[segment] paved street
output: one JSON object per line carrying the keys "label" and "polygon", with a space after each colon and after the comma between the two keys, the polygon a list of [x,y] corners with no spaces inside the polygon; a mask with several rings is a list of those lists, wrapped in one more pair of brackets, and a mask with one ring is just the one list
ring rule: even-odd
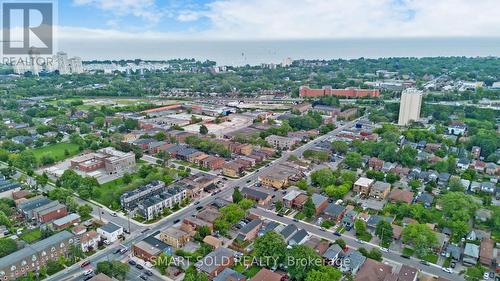
{"label": "paved street", "polygon": [[[323,230],[318,226],[300,221],[295,223],[292,218],[284,217],[279,216],[273,212],[259,208],[252,208],[251,212],[269,220],[275,221],[285,225],[291,224],[295,224],[300,228],[304,229],[309,233],[327,240],[334,241],[339,238],[330,231]],[[401,257],[400,253],[392,252],[386,253],[382,252],[384,259],[390,261],[400,264],[405,264],[416,268],[425,273],[446,278],[450,280],[464,280],[463,277],[456,274],[450,274],[445,272],[438,266],[430,264],[429,266],[421,264],[419,260],[414,258],[408,259]],[[346,234],[342,234],[342,238],[350,248],[356,249],[359,247],[363,247],[369,250],[374,247],[378,247],[379,246],[368,243],[361,244],[357,242],[355,237]]]}
{"label": "paved street", "polygon": [[[291,152],[283,152],[282,156],[270,163],[268,167],[264,167],[237,180],[229,180],[225,185],[222,191],[216,195],[203,198],[199,200],[199,206],[211,204],[217,198],[230,197],[235,187],[240,187],[246,185],[247,181],[255,182],[258,177],[274,166],[286,161],[290,155],[300,156],[306,150],[313,147],[320,142],[332,136],[342,130],[352,125],[356,121],[351,121],[325,135],[319,137],[314,140],[307,143]],[[142,225],[130,220],[131,234],[127,236],[123,245],[129,248],[135,243],[157,231],[165,228],[171,226],[174,221],[190,216],[196,212],[195,208],[192,206],[180,210],[166,218],[147,226]],[[112,221],[127,228],[128,224],[128,219],[119,215],[116,217],[110,216],[111,211],[93,204],[94,209],[92,215],[99,219],[99,212],[103,220]],[[48,278],[47,280],[72,280],[77,276],[81,275],[83,271],[78,264],[76,264]],[[100,251],[88,259],[94,267],[100,261],[113,256],[113,253],[117,246],[112,246]],[[139,233],[147,228],[151,228],[143,233]]]}

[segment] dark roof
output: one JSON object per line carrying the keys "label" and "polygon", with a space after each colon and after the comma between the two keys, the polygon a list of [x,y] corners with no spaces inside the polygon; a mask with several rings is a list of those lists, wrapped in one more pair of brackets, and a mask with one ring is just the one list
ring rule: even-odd
{"label": "dark roof", "polygon": [[337,244],[332,244],[322,256],[323,258],[328,259],[334,259],[342,252],[342,248]]}
{"label": "dark roof", "polygon": [[367,222],[367,226],[373,227],[377,227],[376,226],[380,221],[384,220],[390,223],[392,223],[394,219],[392,217],[388,217],[376,215],[371,215]]}
{"label": "dark roof", "polygon": [[255,189],[244,187],[241,191],[242,194],[247,195],[253,198],[256,198],[260,200],[266,200],[264,199],[268,198],[269,194]]}
{"label": "dark roof", "polygon": [[100,227],[100,229],[108,233],[112,233],[116,231],[121,228],[122,228],[121,226],[117,225],[112,222],[108,222],[108,223]]}
{"label": "dark roof", "polygon": [[253,220],[244,226],[240,231],[240,233],[246,234],[254,229],[263,222],[259,219],[254,219],[256,220]]}
{"label": "dark roof", "polygon": [[296,225],[294,224],[290,224],[285,227],[285,228],[281,230],[280,234],[286,239],[287,239],[295,233],[298,229]]}
{"label": "dark roof", "polygon": [[297,244],[302,241],[306,236],[307,238],[308,232],[306,230],[302,229],[298,231],[290,238],[289,243]]}
{"label": "dark roof", "polygon": [[345,209],[345,207],[341,205],[338,205],[333,203],[329,203],[327,207],[324,211],[324,213],[333,217],[338,217]]}

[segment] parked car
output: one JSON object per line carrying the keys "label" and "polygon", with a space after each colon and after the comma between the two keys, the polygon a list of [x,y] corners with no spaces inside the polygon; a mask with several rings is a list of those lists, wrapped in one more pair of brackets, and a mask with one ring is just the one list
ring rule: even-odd
{"label": "parked car", "polygon": [[136,264],[135,267],[140,270],[144,269],[144,267],[142,265],[138,264]]}
{"label": "parked car", "polygon": [[134,260],[130,259],[128,262],[129,264],[133,266],[137,264],[136,263]]}
{"label": "parked car", "polygon": [[142,275],[139,277],[143,280],[147,280],[149,278],[145,275]]}
{"label": "parked car", "polygon": [[146,228],[142,230],[141,233],[144,233],[150,230],[150,228]]}
{"label": "parked car", "polygon": [[444,272],[452,274],[453,272],[452,268],[450,268],[442,267],[442,269]]}
{"label": "parked car", "polygon": [[490,277],[488,272],[485,272],[483,275],[483,280],[489,280]]}
{"label": "parked car", "polygon": [[379,249],[383,252],[384,252],[388,253],[389,251],[389,249],[387,248],[382,247]]}
{"label": "parked car", "polygon": [[299,220],[295,218],[292,220],[295,222],[299,222]]}
{"label": "parked car", "polygon": [[180,222],[180,219],[177,219],[173,221],[173,224],[176,224]]}
{"label": "parked car", "polygon": [[202,207],[204,206],[197,206],[196,209],[198,211],[204,208]]}
{"label": "parked car", "polygon": [[87,267],[86,266],[90,265],[90,261],[88,260],[83,262],[82,261],[81,268]]}
{"label": "parked car", "polygon": [[145,274],[149,276],[152,276],[153,274],[153,272],[149,270],[145,271]]}
{"label": "parked car", "polygon": [[341,237],[341,233],[337,232],[332,233],[336,236]]}
{"label": "parked car", "polygon": [[89,275],[93,273],[93,269],[88,269],[84,271],[83,275],[85,276]]}
{"label": "parked car", "polygon": [[111,245],[111,242],[107,240],[105,240],[102,242],[106,245]]}
{"label": "parked car", "polygon": [[110,216],[117,217],[117,213],[115,212],[113,212],[109,214],[112,215]]}
{"label": "parked car", "polygon": [[424,265],[429,265],[429,262],[425,261],[426,260],[421,260],[420,263]]}
{"label": "parked car", "polygon": [[121,249],[119,248],[115,250],[114,253],[115,254],[116,254],[120,253]]}

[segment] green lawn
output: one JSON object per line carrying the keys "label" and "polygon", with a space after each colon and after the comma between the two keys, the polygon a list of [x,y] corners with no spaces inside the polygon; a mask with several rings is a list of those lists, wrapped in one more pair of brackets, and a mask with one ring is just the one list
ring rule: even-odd
{"label": "green lawn", "polygon": [[[93,199],[105,206],[109,207],[114,210],[116,210],[120,208],[119,198],[123,193],[129,190],[134,189],[136,185],[132,184],[128,184],[124,183],[122,177],[114,180],[100,185],[99,187],[95,188],[97,197],[91,199]],[[143,180],[136,174],[131,174],[133,178],[131,182],[139,182]]]}
{"label": "green lawn", "polygon": [[427,256],[422,257],[422,259],[428,261],[428,262],[436,264],[438,260],[438,255],[434,253],[430,253],[426,255]]}
{"label": "green lawn", "polygon": [[413,256],[414,252],[414,250],[410,248],[407,248],[407,247],[403,249],[402,254],[409,257]]}
{"label": "green lawn", "polygon": [[[59,143],[45,146],[31,150],[39,162],[43,155],[49,155],[53,157],[56,162],[63,160],[71,156],[78,154],[79,150],[79,146],[77,144],[69,143]],[[66,149],[69,155],[65,155]]]}
{"label": "green lawn", "polygon": [[22,234],[20,238],[30,244],[34,242],[39,240],[41,238],[42,234],[41,230],[37,228],[33,230]]}

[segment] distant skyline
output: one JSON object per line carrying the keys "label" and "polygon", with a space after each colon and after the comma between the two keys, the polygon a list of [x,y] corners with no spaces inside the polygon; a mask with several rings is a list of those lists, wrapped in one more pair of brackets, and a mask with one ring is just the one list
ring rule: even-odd
{"label": "distant skyline", "polygon": [[[475,41],[479,38],[490,40],[500,40],[500,19],[498,15],[500,0],[331,0],[115,0],[59,0],[56,37],[58,48],[86,59],[110,59],[125,58],[165,59],[185,56],[203,59],[215,59],[218,54],[220,42],[231,42],[228,46],[236,46],[228,51],[242,56],[242,60],[231,58],[222,62],[239,60],[235,64],[246,63],[244,53],[265,54],[262,58],[254,57],[251,62],[268,62],[270,53],[277,55],[272,61],[286,57],[299,58],[329,58],[329,52],[320,51],[316,57],[305,50],[290,52],[281,43],[270,46],[272,42],[327,40],[321,42],[353,42],[359,39],[377,41],[388,38],[402,42],[410,42],[417,37],[421,39],[414,42],[446,38],[468,39]],[[391,52],[389,43],[385,52],[365,50],[366,46],[348,43],[346,47],[360,48],[359,52],[348,52],[348,57],[447,55],[500,55],[498,48],[488,46],[477,46],[482,52],[474,51],[474,45],[468,52],[454,52],[451,42],[447,47],[424,44],[429,53],[413,52],[403,53],[399,51]],[[247,51],[244,42],[263,42],[257,47],[262,49]],[[174,49],[185,45],[191,51]],[[345,57],[342,51],[337,57]],[[227,53],[226,45],[223,49]]]}

